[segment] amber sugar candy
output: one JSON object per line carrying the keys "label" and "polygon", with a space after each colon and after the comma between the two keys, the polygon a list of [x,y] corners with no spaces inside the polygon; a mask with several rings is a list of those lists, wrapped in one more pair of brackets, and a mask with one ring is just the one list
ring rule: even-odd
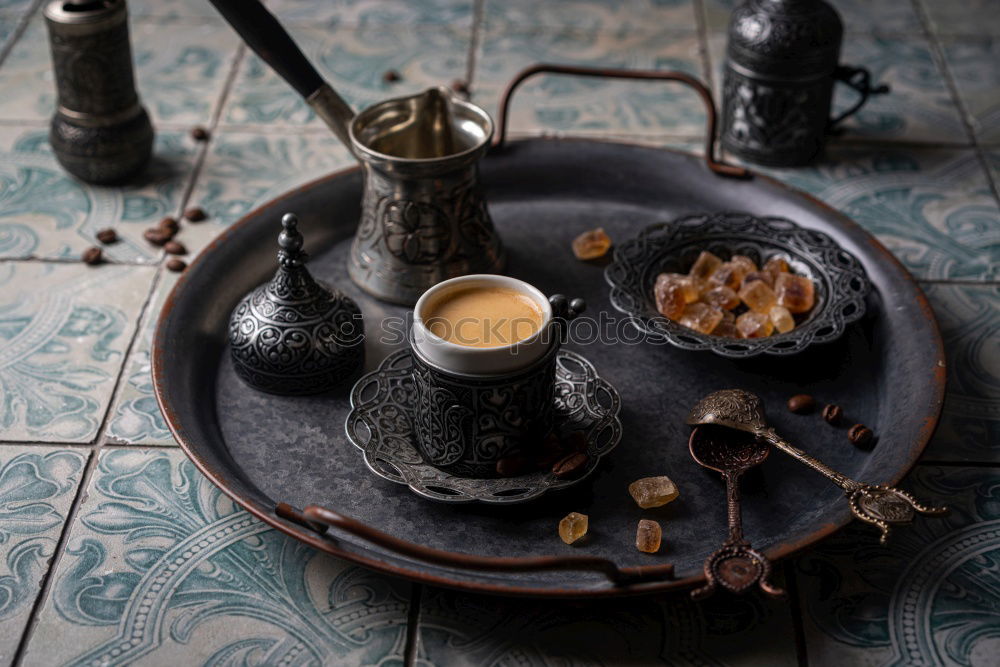
{"label": "amber sugar candy", "polygon": [[560,538],[567,544],[572,544],[586,535],[588,528],[588,516],[575,512],[571,512],[562,519],[559,523],[558,530]]}
{"label": "amber sugar candy", "polygon": [[788,273],[780,273],[775,281],[775,292],[778,304],[786,308],[793,314],[805,313],[812,309],[815,300],[813,283],[809,278]]}
{"label": "amber sugar candy", "polygon": [[597,228],[585,232],[576,237],[572,243],[572,249],[577,259],[586,261],[601,258],[608,252],[612,244],[611,240],[602,228]]}
{"label": "amber sugar candy", "polygon": [[660,548],[662,535],[660,526],[658,522],[645,519],[639,521],[636,537],[636,546],[638,550],[647,553],[656,553]]}
{"label": "amber sugar candy", "polygon": [[628,491],[640,508],[646,509],[665,505],[679,496],[679,491],[675,483],[668,476],[655,476],[636,480],[629,485]]}

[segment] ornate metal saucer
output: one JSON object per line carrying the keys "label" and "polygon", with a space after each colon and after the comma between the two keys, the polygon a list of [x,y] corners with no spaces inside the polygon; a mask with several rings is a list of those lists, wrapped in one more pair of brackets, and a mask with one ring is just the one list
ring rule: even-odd
{"label": "ornate metal saucer", "polygon": [[[664,340],[677,347],[693,350],[709,350],[724,357],[741,358],[762,354],[788,355],[800,352],[811,344],[831,341],[839,337],[850,323],[860,318],[865,313],[865,298],[870,289],[870,282],[861,263],[825,233],[801,227],[783,218],[763,218],[744,213],[695,214],[647,227],[636,237],[616,246],[613,263],[606,268],[605,277],[611,288],[610,301],[615,308],[628,316],[634,325],[654,340]],[[708,250],[725,259],[735,254],[747,255],[759,263],[774,255],[783,255],[795,273],[809,277],[815,284],[816,304],[807,317],[790,332],[757,339],[736,339],[703,334],[666,319],[657,312],[653,296],[653,288],[657,275],[663,272],[687,273],[701,250]]]}
{"label": "ornate metal saucer", "polygon": [[521,503],[534,499],[551,490],[564,489],[580,483],[594,472],[602,458],[613,450],[621,440],[622,428],[618,413],[622,402],[616,389],[598,376],[593,366],[582,356],[566,350],[559,351],[556,364],[555,409],[555,428],[560,435],[582,430],[587,436],[588,463],[584,472],[574,479],[558,479],[551,473],[539,471],[508,478],[486,479],[459,477],[424,463],[414,443],[413,408],[417,403],[412,375],[413,354],[407,349],[390,354],[376,370],[359,379],[351,392],[351,410],[345,423],[348,439],[363,452],[366,465],[379,476],[393,482],[406,485],[419,496],[441,502],[507,504]]}

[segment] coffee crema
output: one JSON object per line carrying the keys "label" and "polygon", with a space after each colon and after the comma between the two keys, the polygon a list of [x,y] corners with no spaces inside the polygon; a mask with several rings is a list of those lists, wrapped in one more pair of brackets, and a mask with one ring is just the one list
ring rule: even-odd
{"label": "coffee crema", "polygon": [[509,345],[530,337],[539,331],[543,323],[544,313],[533,298],[513,288],[494,286],[469,286],[443,293],[427,305],[422,316],[425,326],[435,335],[449,342],[464,346],[485,348]]}

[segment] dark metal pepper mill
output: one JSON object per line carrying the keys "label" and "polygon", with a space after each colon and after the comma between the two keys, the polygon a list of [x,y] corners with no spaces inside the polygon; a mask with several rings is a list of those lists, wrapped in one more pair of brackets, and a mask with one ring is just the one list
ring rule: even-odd
{"label": "dark metal pepper mill", "polygon": [[[723,89],[721,142],[726,150],[748,161],[771,166],[792,166],[808,163],[821,152],[826,135],[839,123],[860,109],[870,95],[888,92],[888,86],[871,87],[870,74],[865,68],[838,65],[844,27],[835,9],[823,0],[746,0],[733,10],[730,21]],[[835,118],[830,117],[833,89],[835,81],[845,82],[859,93],[859,100]]]}
{"label": "dark metal pepper mill", "polygon": [[151,155],[154,133],[148,114],[141,104],[135,87],[125,0],[54,0],[45,7],[44,14],[48,28],[58,98],[56,112],[51,121],[50,142],[58,160],[67,171],[84,181],[99,184],[109,184],[127,180],[145,166]]}
{"label": "dark metal pepper mill", "polygon": [[283,230],[279,236],[278,269],[271,281],[259,286],[243,298],[231,314],[229,332],[232,359],[237,374],[254,388],[274,394],[298,395],[324,392],[348,381],[361,369],[364,361],[364,331],[361,311],[351,298],[316,281],[305,266],[307,255],[302,249],[304,239],[297,229],[298,218],[290,212],[281,218]]}

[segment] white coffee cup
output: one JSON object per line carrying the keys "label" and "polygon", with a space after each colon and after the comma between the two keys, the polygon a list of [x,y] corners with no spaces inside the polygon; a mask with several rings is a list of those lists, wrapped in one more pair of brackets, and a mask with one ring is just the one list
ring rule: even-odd
{"label": "white coffee cup", "polygon": [[[411,342],[418,353],[428,362],[447,372],[476,375],[495,375],[504,374],[525,368],[544,356],[554,342],[552,307],[547,297],[535,287],[523,281],[506,276],[490,274],[472,274],[447,280],[437,284],[425,291],[418,300],[414,308],[414,318],[411,334]],[[427,307],[454,291],[478,287],[499,287],[512,289],[529,298],[536,304],[542,314],[542,322],[535,333],[512,344],[490,347],[472,347],[448,341],[432,332],[426,323]]]}

